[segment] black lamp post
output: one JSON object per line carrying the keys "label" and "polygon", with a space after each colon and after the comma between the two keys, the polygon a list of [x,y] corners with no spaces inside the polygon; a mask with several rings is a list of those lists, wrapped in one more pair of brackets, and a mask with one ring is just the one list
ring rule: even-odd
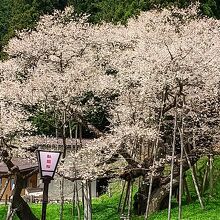
{"label": "black lamp post", "polygon": [[50,181],[53,179],[58,163],[59,159],[61,155],[61,152],[57,151],[50,151],[38,150],[37,153],[39,165],[40,174],[44,184],[43,194],[42,209],[42,220],[46,220],[46,211],[48,200],[48,190]]}

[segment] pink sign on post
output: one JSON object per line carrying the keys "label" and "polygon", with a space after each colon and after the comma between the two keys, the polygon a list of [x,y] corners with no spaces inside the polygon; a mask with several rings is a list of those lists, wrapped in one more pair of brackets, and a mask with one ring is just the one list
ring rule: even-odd
{"label": "pink sign on post", "polygon": [[61,153],[59,152],[40,151],[39,152],[41,170],[42,174],[41,172],[42,177],[47,176],[53,177],[57,164],[59,160],[60,156]]}
{"label": "pink sign on post", "polygon": [[43,191],[42,210],[42,215],[41,219],[44,220],[46,220],[46,209],[48,201],[48,190],[50,181],[52,180],[56,170],[57,166],[61,153],[62,152],[50,151],[38,150],[37,153],[38,158],[41,177],[43,179],[44,187]]}

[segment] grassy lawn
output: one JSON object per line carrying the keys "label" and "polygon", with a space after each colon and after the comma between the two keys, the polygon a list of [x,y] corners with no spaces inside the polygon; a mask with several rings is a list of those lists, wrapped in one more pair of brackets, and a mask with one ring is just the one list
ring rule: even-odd
{"label": "grassy lawn", "polygon": [[[201,210],[199,202],[195,202],[189,205],[183,205],[183,219],[186,220],[220,220],[220,200],[215,200],[213,199],[209,201],[205,201],[206,207],[205,205],[205,210]],[[117,214],[118,196],[114,196],[110,198],[107,196],[103,196],[100,198],[94,200],[93,205],[93,220],[119,220],[119,215]],[[47,213],[47,220],[59,220],[59,204],[48,204]],[[167,210],[165,210],[154,214],[150,216],[149,220],[167,220]],[[64,209],[64,220],[74,219],[72,216],[72,208],[71,204],[65,204]],[[31,206],[33,211],[40,220],[41,214],[41,204],[32,204]],[[0,219],[6,219],[7,206],[1,205],[0,208]],[[178,209],[177,204],[174,204],[175,208],[172,209],[172,219],[178,219]],[[144,217],[132,216],[132,220],[144,220]],[[14,219],[15,220],[19,219],[16,216]]]}
{"label": "grassy lawn", "polygon": [[[184,205],[182,208],[182,219],[187,220],[220,220],[220,199],[218,200],[214,200],[214,199],[210,201],[205,201],[205,208],[206,209],[202,210],[198,201],[188,205]],[[161,211],[150,216],[149,220],[166,220],[168,215],[167,210],[163,210],[165,211]],[[172,213],[171,215],[172,219],[178,219],[178,207],[176,207],[172,209]]]}
{"label": "grassy lawn", "polygon": [[[57,204],[48,204],[47,214],[48,219],[54,220],[58,220],[59,218],[59,205]],[[31,208],[37,217],[40,219],[41,215],[41,204],[33,204],[32,203]],[[0,208],[0,219],[6,219],[7,207],[8,206],[1,205]],[[71,212],[69,213],[68,213],[70,210],[70,206],[66,204],[65,203],[64,214],[64,219],[71,219],[70,216]],[[12,219],[16,220],[19,218],[15,217]]]}
{"label": "grassy lawn", "polygon": [[[203,198],[205,206],[205,210],[202,210],[196,196],[195,190],[192,183],[192,179],[188,171],[187,177],[192,198],[193,198],[193,202],[187,205],[184,200],[183,203],[182,212],[183,212],[182,216],[184,220],[220,220],[220,159],[218,156],[214,162],[214,180],[213,197],[210,199],[209,194],[208,186]],[[121,190],[121,184],[115,183],[117,184],[112,186],[113,190],[113,196],[104,195],[98,198],[93,199],[93,203],[92,207],[93,211],[93,220],[119,220],[119,215],[117,211]],[[59,220],[59,211],[60,207],[59,204],[48,204],[47,213],[47,220]],[[150,216],[148,220],[163,220],[167,219],[167,210],[163,210]],[[72,217],[72,204],[68,204],[66,203],[64,207],[64,220],[77,219]],[[41,215],[41,204],[31,204],[31,207],[36,216],[40,219]],[[172,205],[172,219],[178,219],[178,204],[174,201]],[[7,206],[3,205],[0,205],[0,220],[6,220]],[[206,164],[206,159],[203,160],[199,161],[198,166],[198,180],[199,178],[199,172],[204,173],[204,164]],[[136,216],[132,215],[132,220],[144,220],[144,216]],[[15,220],[19,219],[16,216],[14,219]]]}
{"label": "grassy lawn", "polygon": [[[119,216],[117,212],[118,205],[119,199],[119,194],[115,194],[110,198],[106,195],[101,196],[97,199],[93,199],[93,219],[96,220],[103,220],[107,219],[111,220],[115,220],[119,219]],[[59,204],[48,204],[47,209],[47,219],[50,220],[59,220],[59,212],[60,208]],[[65,203],[64,208],[64,220],[67,220],[74,219],[72,215],[72,204]],[[30,204],[32,210],[39,219],[40,219],[41,215],[41,204]],[[0,205],[0,220],[2,220],[6,219],[7,208],[8,207],[4,205]],[[15,217],[14,220],[18,219],[19,218]],[[76,209],[75,211],[74,210],[76,216]]]}
{"label": "grassy lawn", "polygon": [[[183,202],[182,210],[183,214],[182,215],[182,219],[187,220],[220,220],[220,157],[216,156],[214,160],[213,167],[213,174],[214,186],[212,190],[213,192],[213,196],[211,199],[209,196],[209,190],[210,190],[208,185],[206,186],[206,190],[203,197],[205,208],[206,209],[202,210],[198,201],[197,196],[193,183],[191,173],[191,171],[187,171],[187,180],[191,195],[193,199],[192,203],[187,205],[184,201]],[[201,185],[206,163],[207,161],[207,157],[206,159],[205,157],[198,161],[197,166],[197,170],[198,180],[200,184]],[[149,220],[163,220],[167,219],[167,214],[168,216],[167,210],[163,210],[150,216]],[[178,219],[178,205],[179,204],[176,203],[172,204],[172,219]],[[184,200],[184,196],[183,195],[183,201]]]}

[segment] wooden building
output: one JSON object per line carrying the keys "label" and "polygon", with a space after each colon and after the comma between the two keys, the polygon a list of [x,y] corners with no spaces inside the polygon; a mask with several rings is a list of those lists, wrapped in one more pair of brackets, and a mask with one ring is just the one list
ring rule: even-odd
{"label": "wooden building", "polygon": [[[9,200],[12,190],[14,186],[15,182],[13,175],[11,177],[8,173],[8,169],[6,165],[2,162],[0,164],[0,193],[3,190],[5,185],[8,184],[6,189],[3,195],[2,200],[2,201]],[[18,166],[22,174],[26,175],[34,170],[39,166],[37,165],[27,161],[28,160],[21,159],[15,158],[17,159],[12,159],[12,162],[17,166]],[[28,178],[21,193],[22,196],[25,195],[25,188],[29,188],[32,189],[37,188],[37,181],[38,183],[37,177],[37,173],[35,173],[30,177]]]}

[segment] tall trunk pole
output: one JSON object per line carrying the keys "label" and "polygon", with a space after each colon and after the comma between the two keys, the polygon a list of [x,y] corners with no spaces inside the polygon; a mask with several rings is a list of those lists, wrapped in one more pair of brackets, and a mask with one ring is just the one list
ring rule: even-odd
{"label": "tall trunk pole", "polygon": [[196,179],[195,174],[193,171],[193,168],[188,155],[184,146],[184,152],[186,156],[187,160],[187,161],[192,172],[192,176],[194,184],[197,194],[200,204],[202,209],[204,209],[203,201],[202,200],[199,190]]}
{"label": "tall trunk pole", "polygon": [[[67,147],[66,144],[66,113],[64,110],[63,115],[63,129],[62,134],[63,144],[63,148],[62,163],[64,163],[64,160],[66,156]],[[62,175],[60,182],[60,195],[61,199],[60,206],[60,220],[63,220],[63,216],[64,202],[64,178]]]}
{"label": "tall trunk pole", "polygon": [[125,215],[124,214],[127,202],[129,198],[128,199],[129,195],[130,185],[131,181],[129,180],[127,183],[127,185],[125,197],[121,212],[121,214]]}
{"label": "tall trunk pole", "polygon": [[60,207],[60,220],[63,220],[63,216],[64,202],[64,178],[62,175],[60,182],[60,196],[61,200]]}
{"label": "tall trunk pole", "polygon": [[162,121],[163,114],[163,110],[165,102],[165,96],[166,90],[165,92],[165,87],[164,85],[164,89],[163,93],[161,109],[159,121],[158,128],[158,130],[156,142],[153,146],[153,158],[152,171],[150,177],[150,182],[148,194],[146,209],[145,214],[144,220],[146,220],[148,218],[149,210],[150,205],[151,197],[153,182],[153,172],[155,165],[156,158],[156,154],[159,142],[159,137]]}
{"label": "tall trunk pole", "polygon": [[209,175],[210,173],[209,177],[210,175],[210,186],[209,184],[210,190],[210,195],[208,196],[212,197],[213,195],[213,156],[211,153],[209,156],[209,166],[210,170]]}
{"label": "tall trunk pole", "polygon": [[175,111],[174,126],[173,136],[172,149],[172,156],[171,167],[170,182],[170,186],[169,199],[168,214],[168,220],[172,219],[171,218],[171,208],[172,192],[173,181],[174,165],[174,159],[175,151],[176,137],[177,121],[177,107],[175,107]]}
{"label": "tall trunk pole", "polygon": [[130,190],[129,194],[128,207],[128,219],[130,220],[131,218],[131,213],[132,199],[133,185],[133,181],[131,180]]}
{"label": "tall trunk pole", "polygon": [[185,175],[183,175],[183,184],[186,194],[186,200],[187,204],[191,202],[191,196],[189,191],[188,186]]}
{"label": "tall trunk pole", "polygon": [[178,201],[179,205],[178,212],[178,219],[181,220],[182,218],[182,199],[183,183],[183,155],[184,149],[183,151],[184,145],[183,140],[183,117],[182,119],[182,127],[180,130],[179,128],[180,140],[181,147],[180,162],[180,171],[179,188],[179,197]]}
{"label": "tall trunk pole", "polygon": [[87,192],[86,181],[84,180],[83,179],[82,184],[83,188],[82,186],[83,194],[83,198],[82,198],[84,206],[84,211],[83,209],[84,213],[84,218],[82,219],[87,220],[88,220],[88,212],[87,197]]}
{"label": "tall trunk pole", "polygon": [[82,148],[82,124],[79,124],[79,134],[80,144],[80,148]]}
{"label": "tall trunk pole", "polygon": [[89,180],[87,180],[88,194],[87,198],[88,196],[88,220],[92,220],[92,202],[91,187],[91,181]]}
{"label": "tall trunk pole", "polygon": [[119,201],[118,208],[118,212],[121,212],[121,205],[124,193],[126,182],[127,181],[124,181],[121,195]]}
{"label": "tall trunk pole", "polygon": [[201,195],[203,195],[203,193],[204,193],[207,180],[208,172],[209,164],[209,160],[206,164],[206,168],[204,174],[202,185],[201,191]]}
{"label": "tall trunk pole", "polygon": [[[76,199],[75,190],[75,180],[73,183],[73,190],[72,205],[72,216],[74,219],[74,215],[75,203],[75,197]],[[72,137],[73,139],[72,134],[71,119],[69,122],[69,135],[71,142],[71,152],[73,150]]]}
{"label": "tall trunk pole", "polygon": [[84,186],[83,189],[84,187],[84,220],[92,220],[92,212],[91,197],[91,186],[90,181],[87,180],[83,180],[82,182]]}
{"label": "tall trunk pole", "polygon": [[58,122],[56,112],[54,116],[55,118],[55,128],[56,142],[56,146],[57,150],[59,150],[58,137]]}
{"label": "tall trunk pole", "polygon": [[[77,209],[77,216],[78,220],[82,219],[81,218],[80,209],[79,202],[78,187],[77,181],[74,181],[74,191],[75,189],[74,194],[75,194],[74,198],[75,206]],[[75,144],[74,153],[78,152],[77,151],[77,147],[78,143],[77,144],[78,133],[77,135],[78,129],[78,125],[76,125],[75,130]],[[76,177],[76,171],[75,162],[74,165],[75,175]],[[72,131],[71,133],[71,139],[72,137]]]}
{"label": "tall trunk pole", "polygon": [[75,183],[75,193],[76,191],[75,196],[76,196],[75,199],[75,205],[77,209],[77,214],[78,220],[81,220],[81,216],[79,203],[79,199],[78,190],[77,181],[75,181],[74,185]]}
{"label": "tall trunk pole", "polygon": [[75,149],[74,149],[76,154],[77,151],[78,149],[78,140],[77,142],[78,136],[78,124],[76,124],[75,131]]}
{"label": "tall trunk pole", "polygon": [[84,185],[83,181],[81,181],[81,185],[82,199],[82,208],[84,211],[85,207],[85,197],[84,199],[85,195]]}

